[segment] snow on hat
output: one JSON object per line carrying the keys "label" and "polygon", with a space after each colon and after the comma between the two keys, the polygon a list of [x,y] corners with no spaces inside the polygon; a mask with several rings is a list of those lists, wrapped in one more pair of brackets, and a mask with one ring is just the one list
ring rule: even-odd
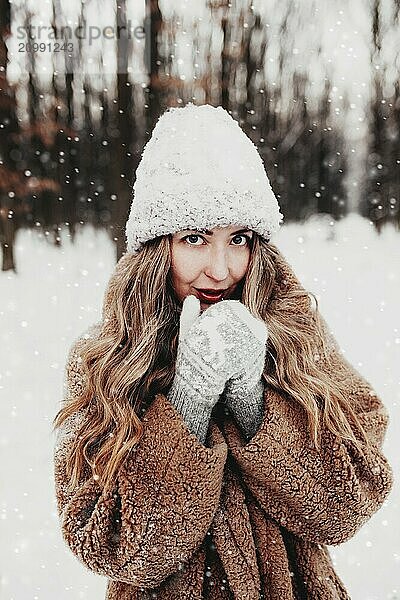
{"label": "snow on hat", "polygon": [[186,229],[211,229],[218,226],[243,225],[267,239],[277,230],[283,217],[256,147],[242,130],[237,122],[223,108],[207,105],[197,106],[190,103],[182,108],[170,108],[160,117],[144,150],[136,172],[136,179],[133,189],[133,199],[126,227],[127,252],[136,253],[145,242],[156,237]]}

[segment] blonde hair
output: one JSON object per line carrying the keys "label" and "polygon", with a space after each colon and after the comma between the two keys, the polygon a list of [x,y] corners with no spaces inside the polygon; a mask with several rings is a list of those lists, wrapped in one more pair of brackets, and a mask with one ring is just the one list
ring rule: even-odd
{"label": "blonde hair", "polygon": [[[175,295],[170,278],[171,235],[148,241],[137,255],[126,254],[119,261],[107,288],[104,305],[102,327],[98,337],[82,341],[79,353],[86,378],[82,394],[69,400],[59,411],[54,420],[54,428],[58,427],[78,410],[88,409],[90,416],[82,423],[73,450],[68,455],[66,468],[71,488],[77,484],[84,469],[88,468],[104,488],[112,484],[116,473],[142,436],[143,426],[138,415],[141,409],[145,409],[157,393],[166,393],[173,380],[181,306]],[[299,310],[299,302],[310,307],[310,295],[300,286],[290,286],[282,299],[278,293],[278,279],[280,254],[275,247],[253,233],[250,259],[245,278],[240,287],[242,301],[254,315],[267,323],[269,332],[267,358],[263,376],[268,385],[292,399],[303,408],[307,417],[311,438],[318,451],[321,421],[334,435],[350,440],[363,452],[350,424],[358,428],[364,443],[368,445],[369,441],[339,382],[333,381],[316,359],[316,337],[320,343],[319,352],[326,356],[326,332],[316,304],[315,313]]]}

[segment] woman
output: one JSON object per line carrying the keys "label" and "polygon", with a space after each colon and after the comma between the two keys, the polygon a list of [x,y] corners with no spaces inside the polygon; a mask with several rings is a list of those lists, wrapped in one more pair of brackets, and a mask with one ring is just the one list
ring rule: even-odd
{"label": "woman", "polygon": [[133,201],[126,229],[127,252],[118,262],[105,295],[102,319],[73,344],[67,361],[65,399],[56,419],[55,476],[57,500],[64,540],[87,568],[108,577],[107,600],[166,599],[349,599],[343,583],[334,571],[327,546],[347,542],[381,506],[392,487],[392,470],[381,450],[388,422],[387,411],[370,386],[342,356],[318,309],[270,238],[282,217],[255,146],[222,108],[188,106],[167,111],[158,122],[137,170]]}

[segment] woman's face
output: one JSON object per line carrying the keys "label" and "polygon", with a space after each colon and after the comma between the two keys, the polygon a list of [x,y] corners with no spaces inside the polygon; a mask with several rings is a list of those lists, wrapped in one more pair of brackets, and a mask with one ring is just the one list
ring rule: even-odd
{"label": "woman's face", "polygon": [[[239,283],[245,275],[250,257],[251,241],[253,234],[252,230],[239,226],[230,226],[228,227],[216,227],[211,230],[199,229],[182,230],[174,234],[172,238],[172,253],[171,276],[175,293],[180,301],[192,294],[199,298],[202,311],[215,302],[232,297]],[[206,290],[220,291],[219,295],[207,295]]]}

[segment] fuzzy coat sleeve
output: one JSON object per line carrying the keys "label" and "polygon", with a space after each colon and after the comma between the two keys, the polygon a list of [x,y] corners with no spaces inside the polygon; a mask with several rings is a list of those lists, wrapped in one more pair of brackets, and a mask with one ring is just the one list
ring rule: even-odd
{"label": "fuzzy coat sleeve", "polygon": [[[75,489],[68,491],[65,465],[68,453],[73,450],[80,423],[88,416],[81,411],[65,421],[58,431],[54,456],[56,496],[63,537],[69,547],[82,563],[95,572],[113,579],[146,588],[156,587],[170,574],[176,572],[201,544],[211,523],[219,501],[227,452],[227,446],[222,435],[214,440],[212,447],[205,447],[188,429],[180,415],[164,395],[157,395],[143,417],[144,433],[136,447],[117,474],[113,488],[105,492],[86,470]],[[81,392],[84,373],[79,360],[79,341],[72,347],[67,364],[65,384],[66,402]]]}
{"label": "fuzzy coat sleeve", "polygon": [[270,389],[266,389],[264,397],[264,418],[259,430],[249,443],[239,439],[232,426],[228,426],[228,445],[248,487],[263,508],[277,523],[296,535],[314,543],[337,545],[350,539],[381,506],[391,490],[393,483],[392,469],[381,450],[389,419],[386,409],[370,385],[342,356],[334,339],[330,336],[331,350],[324,366],[332,378],[341,379],[346,383],[347,399],[357,414],[372,444],[368,450],[364,444],[365,459],[351,441],[340,440],[321,424],[321,452],[316,451],[312,442],[303,409],[293,401]]}

